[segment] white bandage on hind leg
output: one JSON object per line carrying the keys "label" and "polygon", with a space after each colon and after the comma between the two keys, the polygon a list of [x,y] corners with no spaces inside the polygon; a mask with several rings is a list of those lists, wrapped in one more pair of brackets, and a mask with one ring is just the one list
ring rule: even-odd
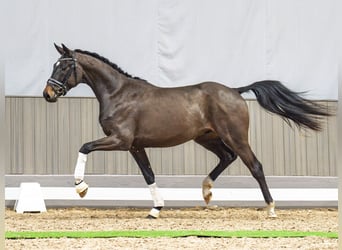
{"label": "white bandage on hind leg", "polygon": [[85,167],[85,166],[87,159],[87,155],[80,152],[79,151],[77,162],[75,168],[74,176],[76,181],[80,181],[84,179]]}
{"label": "white bandage on hind leg", "polygon": [[154,184],[148,185],[151,193],[152,198],[154,202],[154,207],[163,207],[164,205],[164,201],[160,193],[156,184],[157,183],[152,183]]}

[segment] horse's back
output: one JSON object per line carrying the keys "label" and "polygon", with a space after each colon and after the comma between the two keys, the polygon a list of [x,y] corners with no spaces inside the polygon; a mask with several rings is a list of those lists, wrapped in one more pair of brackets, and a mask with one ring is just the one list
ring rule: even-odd
{"label": "horse's back", "polygon": [[212,122],[215,116],[237,119],[238,116],[242,119],[248,119],[248,110],[247,103],[237,90],[216,82],[202,82],[202,83],[180,87],[172,88],[157,88],[153,100],[160,100],[159,105],[156,105],[168,109],[165,107],[170,107],[185,117],[190,115],[193,119],[201,120],[203,123],[207,124]]}

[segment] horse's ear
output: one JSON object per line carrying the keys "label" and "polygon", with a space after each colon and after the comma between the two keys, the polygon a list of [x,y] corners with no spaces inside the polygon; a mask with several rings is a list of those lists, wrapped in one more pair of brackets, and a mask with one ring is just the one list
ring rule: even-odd
{"label": "horse's ear", "polygon": [[55,42],[54,45],[57,51],[62,55],[64,54],[64,49],[56,44]]}
{"label": "horse's ear", "polygon": [[72,56],[72,53],[70,49],[68,48],[63,44],[62,43],[62,47],[64,51],[64,55],[68,56]]}

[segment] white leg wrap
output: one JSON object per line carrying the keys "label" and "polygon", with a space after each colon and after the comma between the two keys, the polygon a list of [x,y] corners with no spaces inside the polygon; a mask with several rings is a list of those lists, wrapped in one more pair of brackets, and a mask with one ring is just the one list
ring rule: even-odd
{"label": "white leg wrap", "polygon": [[148,185],[151,193],[152,198],[154,202],[154,207],[163,207],[164,205],[164,201],[160,193],[156,184],[157,183],[152,183],[154,184]]}
{"label": "white leg wrap", "polygon": [[267,206],[267,211],[269,219],[270,218],[276,218],[277,216],[275,212],[275,203],[273,202],[271,203]]}
{"label": "white leg wrap", "polygon": [[75,180],[75,185],[76,191],[82,198],[86,195],[88,188],[88,184],[83,181],[84,177],[85,170],[85,166],[87,159],[87,155],[80,152],[79,151],[77,162],[75,168],[74,176]]}
{"label": "white leg wrap", "polygon": [[156,209],[157,208],[152,208],[149,214],[151,216],[155,218],[158,218],[160,213],[160,210]]}
{"label": "white leg wrap", "polygon": [[85,167],[85,166],[87,159],[87,155],[80,152],[79,152],[74,174],[75,179],[79,181],[84,179]]}

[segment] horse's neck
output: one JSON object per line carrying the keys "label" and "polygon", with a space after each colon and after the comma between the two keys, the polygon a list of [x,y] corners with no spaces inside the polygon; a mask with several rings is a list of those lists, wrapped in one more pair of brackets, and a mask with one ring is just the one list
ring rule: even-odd
{"label": "horse's neck", "polygon": [[122,77],[120,73],[111,68],[107,64],[101,65],[96,65],[98,66],[93,65],[86,67],[84,81],[93,91],[100,103],[103,101],[105,96],[111,95],[120,89],[122,85]]}

